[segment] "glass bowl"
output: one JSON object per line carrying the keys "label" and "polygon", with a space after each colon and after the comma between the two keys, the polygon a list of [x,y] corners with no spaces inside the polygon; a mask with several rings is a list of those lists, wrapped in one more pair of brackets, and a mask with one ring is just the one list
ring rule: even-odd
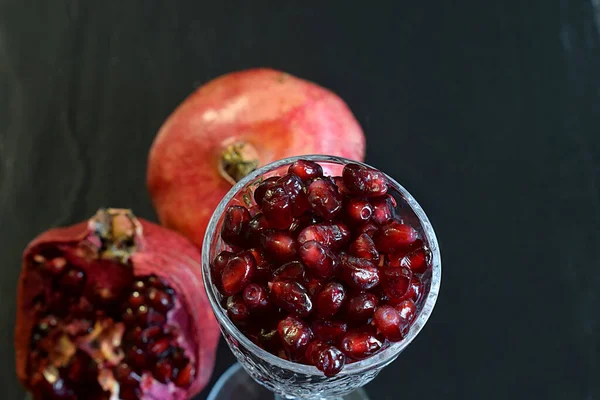
{"label": "glass bowl", "polygon": [[[258,383],[282,398],[291,399],[325,399],[340,398],[349,394],[373,380],[381,370],[395,360],[399,355],[414,339],[424,326],[432,312],[439,292],[441,277],[441,261],[438,243],[433,229],[425,213],[409,192],[388,175],[389,193],[396,198],[398,212],[402,219],[416,228],[422,239],[431,251],[431,266],[423,276],[424,292],[417,304],[417,314],[408,334],[403,340],[391,344],[374,356],[364,360],[347,364],[341,372],[333,377],[326,377],[315,367],[284,360],[260,348],[250,340],[230,321],[225,310],[221,305],[222,296],[213,285],[210,270],[211,262],[219,252],[229,248],[221,239],[220,234],[226,208],[233,204],[247,204],[251,201],[254,188],[266,178],[277,175],[281,176],[287,173],[288,165],[300,159],[317,162],[323,167],[325,175],[340,176],[344,166],[349,163],[362,163],[338,157],[323,155],[312,155],[286,158],[267,165],[256,170],[237,183],[227,194],[218,205],[209,223],[203,243],[202,254],[203,279],[211,306],[220,325],[221,331],[229,347],[245,371]],[[246,395],[240,397],[251,400],[251,396]],[[231,374],[232,379],[240,374]]]}

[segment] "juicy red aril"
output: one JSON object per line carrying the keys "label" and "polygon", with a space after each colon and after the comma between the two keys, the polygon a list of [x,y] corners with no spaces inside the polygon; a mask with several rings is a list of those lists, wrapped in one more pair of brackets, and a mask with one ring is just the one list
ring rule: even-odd
{"label": "juicy red aril", "polygon": [[248,319],[250,312],[246,303],[241,295],[236,295],[228,298],[226,304],[227,312],[229,317],[235,322],[242,322]]}
{"label": "juicy red aril", "polygon": [[320,340],[313,340],[307,345],[305,352],[305,360],[310,364],[315,365],[317,361],[318,357],[318,353],[324,348],[328,347],[328,344]]}
{"label": "juicy red aril", "polygon": [[348,219],[352,224],[357,225],[361,225],[369,221],[373,213],[373,206],[367,200],[359,198],[350,198],[346,203],[344,207],[346,215]]}
{"label": "juicy red aril", "polygon": [[374,235],[374,241],[378,250],[385,253],[392,253],[404,248],[408,247],[418,239],[418,232],[411,226],[407,224],[403,224],[397,220],[392,220],[380,228]]}
{"label": "juicy red aril", "polygon": [[254,283],[247,285],[243,292],[243,301],[252,312],[264,313],[270,309],[270,305],[269,294],[266,288],[260,285]]}
{"label": "juicy red aril", "polygon": [[183,367],[178,368],[174,376],[173,381],[176,385],[181,386],[186,386],[190,384],[195,374],[195,369],[191,363],[189,363]]}
{"label": "juicy red aril", "polygon": [[150,345],[148,347],[148,354],[154,356],[158,356],[166,352],[169,348],[170,343],[170,339],[166,338],[164,338],[156,341]]}
{"label": "juicy red aril", "polygon": [[300,216],[309,208],[309,204],[304,185],[299,177],[293,174],[286,174],[278,180],[278,185],[281,185],[289,197],[292,207],[292,212],[293,216]]}
{"label": "juicy red aril", "polygon": [[292,260],[296,255],[298,245],[296,241],[292,236],[285,232],[270,230],[263,233],[262,241],[261,242],[266,254],[270,259],[280,262]]}
{"label": "juicy red aril", "polygon": [[340,278],[347,284],[353,288],[360,290],[368,290],[378,285],[380,280],[380,273],[378,268],[374,264],[367,260],[350,256],[343,256],[341,260]]}
{"label": "juicy red aril", "polygon": [[287,172],[294,174],[299,177],[302,181],[306,181],[323,176],[323,168],[318,164],[314,162],[305,160],[298,160],[290,165]]}
{"label": "juicy red aril", "polygon": [[383,195],[387,192],[388,186],[386,176],[382,172],[356,164],[349,164],[344,167],[342,174],[343,181],[350,192],[354,194],[369,197],[375,197]]}
{"label": "juicy red aril", "polygon": [[401,317],[399,312],[393,307],[388,305],[384,305],[377,308],[373,318],[373,322],[379,333],[389,340],[394,341],[400,341],[408,332],[409,325],[407,321]]}
{"label": "juicy red aril", "polygon": [[121,385],[128,386],[135,386],[139,384],[141,377],[135,372],[133,370],[130,366],[125,363],[121,363],[116,367],[114,368],[113,373],[115,378]]}
{"label": "juicy red aril", "polygon": [[263,232],[270,227],[263,213],[257,213],[248,223],[246,229],[246,236],[247,244],[251,246],[259,246]]}
{"label": "juicy red aril", "polygon": [[321,318],[329,318],[336,314],[342,306],[346,296],[345,288],[340,283],[334,282],[330,282],[318,293],[315,299],[315,315]]}
{"label": "juicy red aril", "polygon": [[379,302],[377,296],[371,293],[368,292],[364,293],[360,293],[350,298],[346,307],[346,318],[352,322],[359,324],[367,323],[372,317]]}
{"label": "juicy red aril", "polygon": [[227,251],[223,251],[217,255],[213,261],[211,268],[211,274],[212,280],[219,290],[222,290],[222,279],[221,279],[223,271],[228,263],[235,255],[234,253]]}
{"label": "juicy red aril", "polygon": [[245,241],[245,230],[251,217],[249,212],[245,207],[237,205],[227,207],[221,231],[221,238],[228,244],[235,246],[243,246]]}
{"label": "juicy red aril", "polygon": [[333,182],[337,187],[338,188],[338,192],[343,196],[350,196],[351,194],[344,182],[342,177],[341,176],[337,176],[331,178]]}
{"label": "juicy red aril", "polygon": [[305,288],[300,284],[296,282],[286,281],[276,281],[271,286],[271,296],[276,305],[280,307],[287,312],[303,317],[307,316],[311,313],[313,306],[312,302]]}
{"label": "juicy red aril", "polygon": [[46,273],[53,276],[58,276],[62,274],[65,270],[67,263],[66,259],[62,257],[57,257],[47,261],[43,257],[39,256],[38,260],[33,260],[41,263],[41,269]]}
{"label": "juicy red aril", "polygon": [[277,229],[288,229],[291,225],[293,221],[293,216],[292,203],[290,197],[286,192],[284,188],[278,185],[268,189],[262,201],[262,210],[270,227]]}
{"label": "juicy red aril", "polygon": [[341,248],[350,240],[350,231],[343,223],[319,223],[308,227],[301,231],[297,240],[300,245],[313,240],[318,242],[334,250]]}
{"label": "juicy red aril", "polygon": [[422,294],[423,289],[421,280],[415,275],[413,274],[408,292],[405,296],[406,296],[416,302],[419,300]]}
{"label": "juicy red aril", "polygon": [[294,221],[290,227],[289,231],[294,237],[298,237],[299,233],[307,227],[314,224],[318,222],[318,217],[309,213],[303,215],[294,219]]}
{"label": "juicy red aril", "polygon": [[62,276],[59,281],[59,285],[60,289],[72,294],[76,294],[80,293],[83,289],[85,282],[86,277],[84,272],[78,269],[70,269],[67,273]]}
{"label": "juicy red aril", "polygon": [[321,278],[329,278],[333,276],[337,268],[338,262],[336,257],[326,246],[316,241],[312,240],[306,242],[299,248],[298,253],[303,262],[314,276]]}
{"label": "juicy red aril", "polygon": [[273,282],[282,280],[289,281],[293,281],[297,282],[304,283],[305,279],[305,267],[300,262],[296,261],[292,261],[282,265],[280,268],[279,268],[273,272],[272,277]]}
{"label": "juicy red aril", "polygon": [[340,321],[318,320],[313,322],[312,327],[313,332],[316,338],[329,343],[337,343],[346,333],[348,328],[347,323]]}
{"label": "juicy red aril", "polygon": [[222,288],[223,294],[230,296],[241,292],[247,284],[251,281],[256,269],[255,261],[252,255],[249,252],[249,256],[245,256],[240,253],[240,254],[230,259],[222,273]]}
{"label": "juicy red aril", "polygon": [[359,227],[356,231],[357,236],[359,236],[362,234],[366,234],[372,238],[379,228],[372,222],[368,222],[363,225]]}
{"label": "juicy red aril", "polygon": [[350,246],[349,250],[351,255],[353,256],[371,261],[374,263],[378,263],[380,257],[378,252],[373,241],[370,236],[365,233],[363,233],[355,239]]}
{"label": "juicy red aril", "polygon": [[376,336],[366,332],[358,330],[349,332],[344,336],[340,343],[340,348],[345,355],[355,360],[362,360],[375,354],[382,348],[383,344]]}
{"label": "juicy red aril", "polygon": [[164,383],[168,383],[172,377],[173,371],[173,367],[169,359],[162,359],[157,362],[153,370],[153,374],[157,380]]}
{"label": "juicy red aril", "polygon": [[312,338],[312,333],[308,325],[299,319],[290,316],[280,321],[278,325],[278,333],[289,357],[293,360],[303,357],[305,350]]}
{"label": "juicy red aril", "polygon": [[346,361],[345,355],[337,348],[333,346],[329,345],[316,351],[316,355],[312,358],[316,360],[315,361],[314,365],[323,372],[326,377],[330,377],[334,376],[340,372],[344,366]]}
{"label": "juicy red aril", "polygon": [[408,292],[412,276],[412,272],[408,268],[396,267],[390,267],[382,270],[382,286],[384,291],[390,299],[401,299]]}
{"label": "juicy red aril", "polygon": [[397,267],[406,267],[410,269],[416,273],[421,273],[425,272],[428,267],[429,256],[428,252],[425,248],[421,247],[408,252],[409,253],[402,252],[395,254],[390,257],[390,266]]}
{"label": "juicy red aril", "polygon": [[147,297],[149,305],[153,307],[157,310],[161,312],[165,313],[171,309],[174,305],[172,296],[164,291],[159,290],[155,288],[151,288],[148,292]]}
{"label": "juicy red aril", "polygon": [[399,313],[402,318],[410,323],[412,322],[416,314],[417,309],[415,303],[410,299],[404,300],[398,304],[394,305],[395,308]]}
{"label": "juicy red aril", "polygon": [[275,187],[280,177],[278,176],[274,176],[266,179],[259,185],[257,187],[254,192],[254,199],[257,205],[261,205],[267,191],[272,188]]}
{"label": "juicy red aril", "polygon": [[336,186],[327,179],[316,179],[308,186],[307,191],[308,202],[314,213],[326,220],[332,220],[342,210],[342,197],[338,192]]}
{"label": "juicy red aril", "polygon": [[382,225],[388,222],[396,217],[394,199],[389,195],[370,200],[373,207],[372,221],[378,225]]}
{"label": "juicy red aril", "polygon": [[321,290],[323,286],[323,282],[319,279],[315,278],[312,278],[307,281],[305,286],[308,292],[310,297],[313,298]]}

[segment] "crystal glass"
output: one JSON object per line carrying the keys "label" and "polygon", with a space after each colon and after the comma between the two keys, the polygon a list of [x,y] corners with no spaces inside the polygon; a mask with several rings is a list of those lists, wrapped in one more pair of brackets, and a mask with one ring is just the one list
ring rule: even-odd
{"label": "crystal glass", "polygon": [[[356,161],[325,155],[312,155],[283,159],[259,168],[236,184],[221,201],[210,220],[203,243],[202,256],[203,279],[210,302],[224,337],[231,350],[243,368],[253,380],[280,398],[291,399],[365,399],[364,392],[354,392],[374,379],[381,370],[395,360],[420,332],[431,314],[437,298],[441,279],[441,258],[435,233],[425,213],[408,191],[389,176],[389,193],[396,198],[398,215],[417,229],[432,254],[432,265],[423,276],[424,293],[417,305],[417,315],[407,336],[401,341],[393,343],[373,357],[346,365],[338,375],[327,378],[316,367],[292,362],[280,358],[258,347],[241,332],[230,320],[221,304],[222,297],[211,281],[210,264],[217,254],[228,247],[219,237],[226,208],[233,204],[249,205],[255,187],[267,177],[287,174],[288,166],[296,160],[303,159],[317,162],[323,167],[325,175],[340,176],[345,165]],[[220,381],[208,398],[212,400],[224,399],[233,400],[238,397],[247,400],[274,398],[270,394],[249,380],[238,367],[232,367]]]}

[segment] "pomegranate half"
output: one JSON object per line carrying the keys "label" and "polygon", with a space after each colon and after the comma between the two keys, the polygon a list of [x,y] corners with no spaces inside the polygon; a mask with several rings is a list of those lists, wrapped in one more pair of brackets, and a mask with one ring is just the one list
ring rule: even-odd
{"label": "pomegranate half", "polygon": [[365,151],[365,139],[361,127],[344,101],[332,92],[315,84],[276,70],[260,68],[227,74],[207,83],[190,96],[176,109],[159,130],[149,154],[147,184],[161,223],[184,234],[197,245],[201,246],[206,226],[216,206],[233,184],[258,167],[289,156],[312,154],[328,154],[363,161]]}
{"label": "pomegranate half", "polygon": [[35,238],[25,250],[18,288],[17,316],[15,336],[17,376],[32,393],[35,399],[175,399],[186,400],[203,389],[212,373],[219,331],[202,285],[199,251],[188,241],[179,235],[150,222],[135,218],[128,209],[101,209],[90,220],[69,227],[52,229]]}

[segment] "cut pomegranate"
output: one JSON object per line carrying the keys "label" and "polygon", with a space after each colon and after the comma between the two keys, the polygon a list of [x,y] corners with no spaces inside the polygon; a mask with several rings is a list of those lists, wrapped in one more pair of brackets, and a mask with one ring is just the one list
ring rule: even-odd
{"label": "cut pomegranate", "polygon": [[[201,258],[195,246],[176,234],[144,220],[138,220],[128,210],[102,209],[91,220],[69,227],[50,230],[34,240],[25,250],[19,286],[18,307],[15,335],[17,374],[20,380],[32,393],[35,399],[137,399],[159,397],[166,400],[192,397],[205,386],[211,374],[218,337],[218,328],[205,295],[198,266],[191,264]],[[222,253],[213,261],[212,274],[218,278],[229,253]],[[180,366],[189,368],[188,379],[175,379],[176,354],[180,359]]]}
{"label": "cut pomegranate", "polygon": [[393,220],[380,228],[374,235],[374,241],[379,251],[386,253],[392,253],[400,249],[409,247],[412,244],[418,239],[418,232],[411,226],[407,224],[403,224],[397,220]]}
{"label": "cut pomegranate", "polygon": [[287,312],[303,317],[307,316],[311,313],[313,306],[312,302],[305,288],[300,284],[296,282],[286,281],[277,281],[272,284],[271,289],[271,294],[275,303]]}
{"label": "cut pomegranate", "polygon": [[387,192],[388,186],[386,176],[382,172],[356,164],[349,164],[344,167],[342,175],[344,183],[350,192],[359,196],[374,197],[383,195]]}
{"label": "cut pomegranate", "polygon": [[222,239],[227,243],[233,246],[243,246],[246,239],[245,236],[245,230],[251,217],[250,214],[246,208],[242,206],[235,205],[227,208],[225,215],[221,232]]}
{"label": "cut pomegranate", "polygon": [[393,307],[388,305],[384,305],[377,308],[373,318],[373,322],[379,333],[380,333],[386,338],[392,341],[400,341],[408,332],[409,326],[408,321],[401,317],[400,313]]}
{"label": "cut pomegranate", "polygon": [[323,168],[318,164],[314,162],[305,160],[298,160],[290,165],[288,172],[294,174],[300,178],[303,182],[323,176]]}
{"label": "cut pomegranate", "polygon": [[337,188],[332,182],[327,179],[316,179],[309,185],[307,190],[308,202],[311,208],[315,214],[326,220],[332,220],[338,215],[342,208],[342,196],[338,193]]}
{"label": "cut pomegranate", "polygon": [[[391,342],[403,340],[415,318],[424,288],[420,274],[426,271],[430,263],[429,251],[412,225],[401,222],[404,215],[395,216],[396,199],[387,193],[387,178],[377,171],[357,165],[346,166],[343,177],[324,177],[321,165],[298,161],[289,167],[287,175],[266,179],[255,189],[254,196],[259,205],[246,204],[252,211],[250,219],[241,206],[227,211],[228,226],[222,230],[227,243],[240,253],[221,252],[213,262],[211,271],[216,287],[228,297],[222,304],[230,318],[249,339],[260,347],[284,359],[314,365],[327,376],[335,376],[347,362],[359,361],[375,354]],[[128,310],[122,319],[134,325],[141,317],[149,327],[157,317]],[[65,285],[76,292],[86,277],[74,274]],[[168,297],[153,295],[151,304],[158,309],[169,306]],[[167,366],[159,378],[175,380],[175,369],[171,378]],[[133,341],[140,347],[142,332],[135,331]],[[129,301],[136,304],[144,304],[135,292]],[[86,314],[88,305],[77,303],[77,311]],[[129,364],[143,361],[137,353]],[[243,200],[249,204],[252,193],[246,192]],[[280,200],[285,201],[285,207],[278,209]],[[52,270],[66,268],[59,263]]]}
{"label": "cut pomegranate", "polygon": [[326,285],[316,297],[315,302],[315,312],[318,317],[323,318],[329,318],[336,314],[337,312],[342,306],[346,296],[346,292],[344,288],[340,283],[335,282],[331,282]]}
{"label": "cut pomegranate", "polygon": [[347,333],[343,338],[340,344],[340,349],[349,357],[355,360],[361,360],[369,357],[377,353],[383,347],[383,343],[374,335],[360,330],[356,330]]}
{"label": "cut pomegranate", "polygon": [[309,326],[302,321],[296,318],[290,316],[280,321],[278,325],[278,333],[280,337],[288,356],[292,360],[294,360],[302,358],[307,347],[312,338],[312,333]]}
{"label": "cut pomegranate", "polygon": [[366,290],[371,289],[379,284],[380,276],[379,270],[374,264],[367,260],[355,257],[344,255],[341,259],[341,269],[340,276],[343,281],[353,288],[360,290]]}
{"label": "cut pomegranate", "polygon": [[330,278],[335,274],[338,263],[336,256],[325,246],[318,242],[313,240],[314,241],[308,241],[303,244],[298,251],[300,257],[313,275],[320,278]]}

